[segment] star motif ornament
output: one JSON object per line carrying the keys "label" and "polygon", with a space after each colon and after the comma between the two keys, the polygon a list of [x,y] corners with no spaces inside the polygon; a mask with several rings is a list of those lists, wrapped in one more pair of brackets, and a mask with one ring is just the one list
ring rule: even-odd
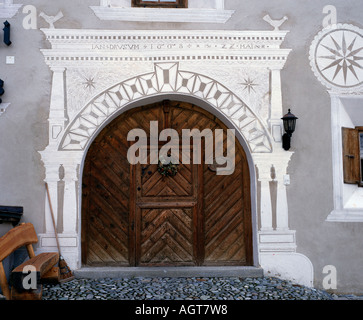
{"label": "star motif ornament", "polygon": [[320,40],[316,47],[315,56],[315,66],[317,70],[326,82],[335,86],[343,88],[350,88],[360,86],[363,80],[363,36],[357,31],[344,28],[340,29],[334,29],[323,36]]}
{"label": "star motif ornament", "polygon": [[254,84],[254,80],[251,80],[249,76],[246,80],[245,78],[243,83],[241,83],[244,87],[243,91],[247,90],[250,95],[252,90],[254,93],[255,91],[254,87],[259,85],[255,83]]}
{"label": "star motif ornament", "polygon": [[94,77],[92,78],[93,77],[89,77],[85,79],[84,78],[85,82],[81,83],[85,86],[84,87],[90,90],[95,89],[95,84],[96,84],[94,80]]}

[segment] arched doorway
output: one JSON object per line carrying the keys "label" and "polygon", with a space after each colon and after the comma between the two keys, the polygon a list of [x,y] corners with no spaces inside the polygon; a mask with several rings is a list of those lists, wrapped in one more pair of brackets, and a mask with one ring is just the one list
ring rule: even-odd
{"label": "arched doorway", "polygon": [[158,165],[130,165],[127,159],[127,151],[130,146],[126,136],[131,129],[139,128],[150,134],[150,121],[159,121],[159,131],[165,128],[175,129],[181,137],[181,129],[221,129],[226,131],[227,127],[212,114],[194,105],[184,102],[171,101],[166,108],[162,102],[129,110],[117,118],[102,131],[93,142],[85,159],[82,188],[82,261],[83,265],[102,266],[126,266],[245,265],[252,265],[252,234],[250,180],[248,164],[244,150],[236,140],[235,172],[230,175],[217,175],[213,167],[207,164],[180,164],[176,175],[172,177],[163,177],[158,171]]}

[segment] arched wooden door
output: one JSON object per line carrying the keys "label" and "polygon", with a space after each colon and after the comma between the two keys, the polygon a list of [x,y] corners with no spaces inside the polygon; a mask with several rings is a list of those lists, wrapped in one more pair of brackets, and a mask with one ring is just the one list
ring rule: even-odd
{"label": "arched wooden door", "polygon": [[105,266],[135,266],[234,265],[252,265],[252,235],[250,193],[250,180],[247,160],[243,149],[236,139],[236,155],[235,170],[232,175],[217,175],[212,166],[205,164],[179,164],[177,175],[165,177],[159,174],[157,164],[139,165],[130,165],[127,159],[127,151],[131,144],[126,139],[129,131],[138,127],[150,134],[150,121],[158,121],[159,132],[165,128],[175,129],[182,138],[182,129],[221,129],[226,132],[227,127],[213,115],[198,107],[187,103],[171,101],[166,104],[162,102],[131,110],[118,117],[100,133],[92,144],[85,160],[82,189],[82,261],[84,265]]}

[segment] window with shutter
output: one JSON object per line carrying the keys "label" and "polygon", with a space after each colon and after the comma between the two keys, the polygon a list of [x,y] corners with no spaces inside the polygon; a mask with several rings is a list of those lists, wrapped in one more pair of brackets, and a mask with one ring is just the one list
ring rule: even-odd
{"label": "window with shutter", "polygon": [[363,140],[363,128],[342,128],[343,166],[344,183],[351,184],[357,184],[363,187],[362,181],[363,181],[361,172],[362,164],[363,164],[362,159],[361,153],[363,152],[363,148],[361,147]]}
{"label": "window with shutter", "polygon": [[186,0],[132,0],[132,6],[135,7],[157,7],[176,8],[187,8],[188,6],[188,1]]}

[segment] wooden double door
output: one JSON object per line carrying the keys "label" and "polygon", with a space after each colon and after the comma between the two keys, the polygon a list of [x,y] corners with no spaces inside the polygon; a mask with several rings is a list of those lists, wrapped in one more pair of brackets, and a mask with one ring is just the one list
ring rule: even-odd
{"label": "wooden double door", "polygon": [[252,248],[249,169],[244,151],[236,140],[235,171],[230,175],[217,175],[214,165],[205,164],[203,158],[200,164],[183,164],[182,159],[182,149],[180,148],[180,161],[175,176],[165,176],[160,173],[158,164],[142,164],[130,165],[126,155],[130,145],[127,136],[130,130],[137,128],[142,129],[150,136],[150,121],[158,121],[158,132],[166,128],[173,128],[182,138],[182,129],[211,129],[213,133],[217,129],[228,129],[215,116],[198,107],[184,102],[165,101],[128,111],[117,118],[100,133],[91,146],[85,162],[82,187],[82,261],[84,265],[105,266],[157,266],[252,265]]}

